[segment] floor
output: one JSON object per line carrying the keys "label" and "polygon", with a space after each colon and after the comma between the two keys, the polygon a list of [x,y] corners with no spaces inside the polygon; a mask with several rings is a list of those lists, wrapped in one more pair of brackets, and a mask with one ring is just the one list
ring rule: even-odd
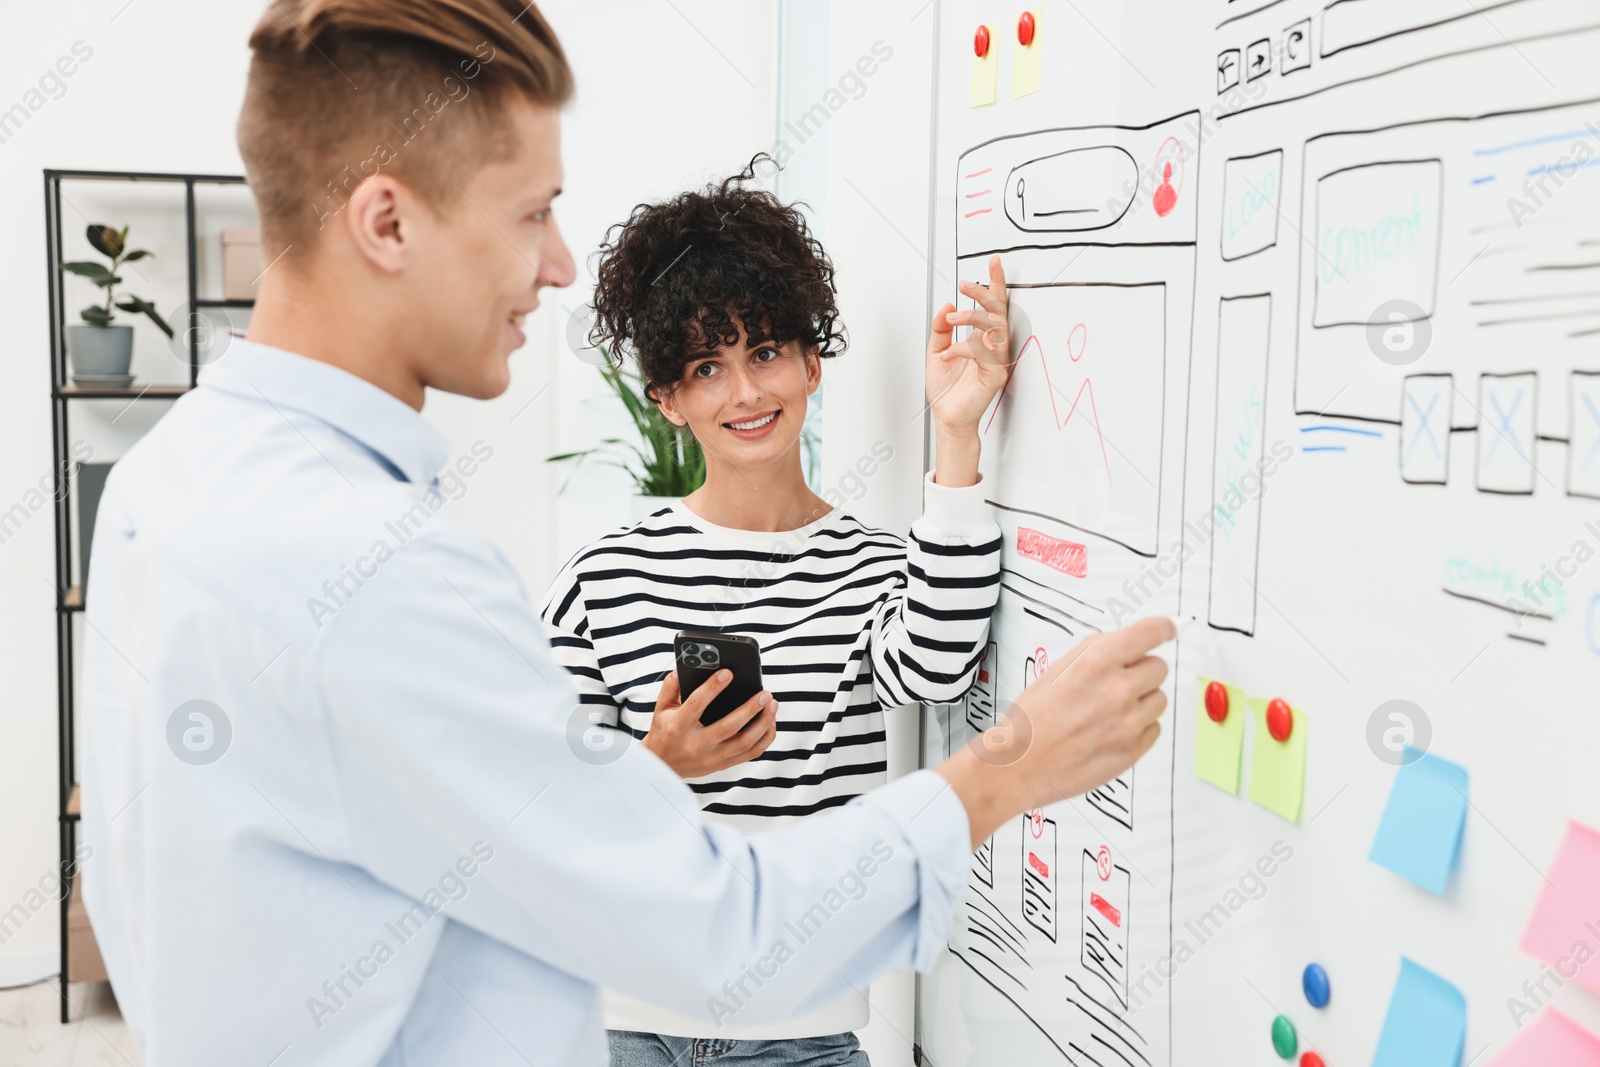
{"label": "floor", "polygon": [[138,1056],[107,982],[70,983],[68,992],[73,1022],[60,1023],[60,990],[55,980],[0,992],[0,1067],[138,1067]]}

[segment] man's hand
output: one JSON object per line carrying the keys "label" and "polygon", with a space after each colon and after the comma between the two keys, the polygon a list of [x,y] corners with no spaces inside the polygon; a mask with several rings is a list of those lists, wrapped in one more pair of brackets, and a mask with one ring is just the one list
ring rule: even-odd
{"label": "man's hand", "polygon": [[1019,696],[1000,723],[975,739],[937,770],[949,780],[967,809],[974,849],[1007,819],[1029,810],[1086,793],[1124,772],[1153,746],[1160,733],[1159,718],[1168,704],[1161,687],[1169,671],[1164,661],[1148,653],[1177,635],[1170,618],[1153,616],[1119,630],[1086,638]]}
{"label": "man's hand", "polygon": [[676,671],[667,672],[655,708],[650,731],[642,742],[682,778],[700,777],[758,757],[775,740],[778,703],[771,693],[764,690],[724,717],[708,726],[699,721],[709,702],[732,681],[731,671],[721,669],[683,701]]}

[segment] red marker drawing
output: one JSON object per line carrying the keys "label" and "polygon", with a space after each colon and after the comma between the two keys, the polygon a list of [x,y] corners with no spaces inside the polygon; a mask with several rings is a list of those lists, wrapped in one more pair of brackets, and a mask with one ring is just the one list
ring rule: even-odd
{"label": "red marker drawing", "polygon": [[1090,904],[1105,917],[1113,925],[1120,928],[1121,912],[1098,894],[1090,893]]}
{"label": "red marker drawing", "polygon": [[[1025,340],[1016,360],[1012,365],[988,419],[981,432],[985,435],[992,424],[1029,347],[1033,347],[1038,353],[1045,380],[1045,391],[1050,400],[1056,429],[1063,431],[1072,420],[1084,395],[1088,395],[1087,417],[1092,418],[1109,484],[1112,480],[1109,464],[1109,459],[1095,401],[1092,379],[1086,376],[1077,391],[1065,419],[1061,418],[1055,402],[1055,391],[1041,343],[1036,333]],[[1086,340],[1086,329],[1080,324],[1069,333],[1067,349],[1070,359],[1075,362],[1082,357]],[[1079,341],[1077,349],[1073,349],[1072,342],[1075,337]],[[970,212],[964,217],[968,217],[981,212]],[[1082,335],[1077,334],[1080,329],[1085,330]]]}

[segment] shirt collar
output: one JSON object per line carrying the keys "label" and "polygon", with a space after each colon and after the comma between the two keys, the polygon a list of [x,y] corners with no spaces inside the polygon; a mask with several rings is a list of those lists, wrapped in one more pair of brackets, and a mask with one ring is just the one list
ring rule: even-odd
{"label": "shirt collar", "polygon": [[265,400],[278,409],[292,409],[312,416],[362,444],[393,465],[408,482],[429,487],[448,461],[448,445],[443,435],[416,410],[374,384],[330,364],[232,335],[221,359],[203,372],[200,383],[256,401]]}

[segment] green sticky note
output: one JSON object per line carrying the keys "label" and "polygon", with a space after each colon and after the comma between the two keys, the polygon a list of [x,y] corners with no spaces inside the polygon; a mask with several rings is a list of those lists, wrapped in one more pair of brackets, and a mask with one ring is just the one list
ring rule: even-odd
{"label": "green sticky note", "polygon": [[1213,680],[1201,675],[1196,724],[1196,739],[1194,769],[1199,778],[1235,795],[1239,792],[1245,719],[1249,713],[1246,695],[1242,689],[1224,684],[1229,698],[1229,713],[1222,723],[1214,722],[1208,714],[1205,700],[1206,690]]}
{"label": "green sticky note", "polygon": [[1291,822],[1298,822],[1304,791],[1306,740],[1308,729],[1308,718],[1302,708],[1292,705],[1292,726],[1289,738],[1280,742],[1271,736],[1266,723],[1268,700],[1253,698],[1248,701],[1254,715],[1255,738],[1251,770],[1250,799],[1282,816]]}

